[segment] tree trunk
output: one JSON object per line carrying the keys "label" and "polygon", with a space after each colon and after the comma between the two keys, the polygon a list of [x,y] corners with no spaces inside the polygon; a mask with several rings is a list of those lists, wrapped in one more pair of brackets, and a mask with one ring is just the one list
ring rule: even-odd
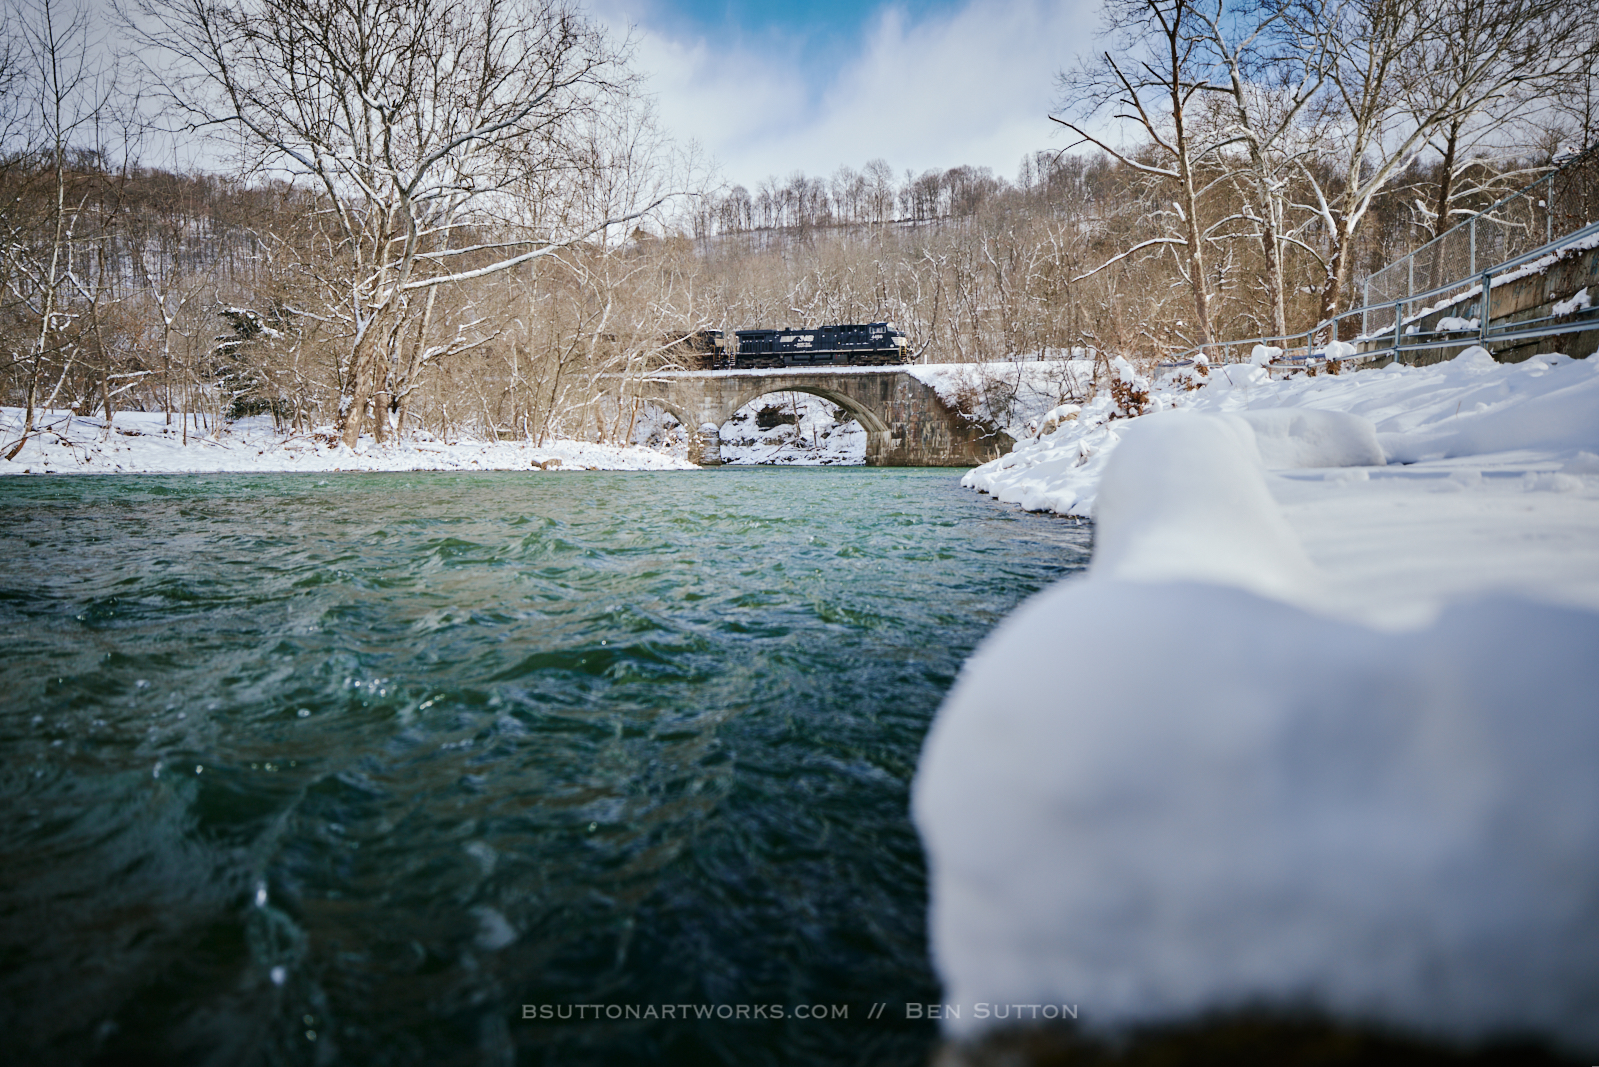
{"label": "tree trunk", "polygon": [[1258,151],[1254,149],[1255,188],[1260,198],[1260,238],[1264,262],[1264,278],[1271,317],[1271,333],[1280,338],[1287,335],[1285,283],[1282,256],[1281,229],[1264,162]]}
{"label": "tree trunk", "polygon": [[[1435,205],[1435,215],[1431,229],[1434,240],[1450,228],[1448,224],[1450,204],[1453,197],[1453,171],[1461,126],[1458,119],[1449,125],[1446,140],[1446,144]],[[1441,276],[1443,271],[1443,245],[1440,241],[1434,247],[1429,268],[1429,273],[1424,288],[1430,288],[1445,283]]]}
{"label": "tree trunk", "polygon": [[1184,106],[1183,85],[1179,72],[1183,69],[1179,51],[1180,41],[1177,24],[1173,23],[1167,33],[1170,50],[1171,77],[1170,100],[1175,131],[1174,141],[1177,159],[1177,168],[1182,188],[1184,216],[1199,344],[1208,346],[1212,341],[1212,335],[1202,231],[1199,224],[1192,161],[1189,155]]}
{"label": "tree trunk", "polygon": [[1350,271],[1352,250],[1352,224],[1347,216],[1340,216],[1335,223],[1332,250],[1328,265],[1328,275],[1322,292],[1321,319],[1329,323],[1328,341],[1339,340],[1338,324],[1333,320],[1342,302]]}
{"label": "tree trunk", "polygon": [[1265,266],[1265,277],[1272,318],[1271,332],[1278,337],[1285,337],[1287,333],[1284,282],[1279,241],[1276,226],[1268,220],[1262,227],[1261,239]]}
{"label": "tree trunk", "polygon": [[1458,120],[1450,124],[1448,132],[1435,205],[1435,217],[1432,228],[1432,237],[1437,237],[1449,228],[1448,222],[1450,203],[1453,196],[1453,169],[1456,157],[1461,124]]}
{"label": "tree trunk", "polygon": [[349,386],[347,394],[342,400],[336,427],[345,445],[353,449],[358,442],[362,431],[367,405],[373,394],[373,372],[376,359],[376,322],[369,324],[357,342],[351,357]]}

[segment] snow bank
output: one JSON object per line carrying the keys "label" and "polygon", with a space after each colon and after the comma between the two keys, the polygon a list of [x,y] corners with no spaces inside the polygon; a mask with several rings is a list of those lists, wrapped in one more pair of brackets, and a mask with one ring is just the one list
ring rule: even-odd
{"label": "snow bank", "polygon": [[969,471],[960,484],[993,493],[1000,501],[1018,504],[1029,511],[1051,511],[1066,515],[1090,516],[1102,471],[1120,437],[1117,428],[1129,424],[1081,420],[1015,450],[997,460]]}
{"label": "snow bank", "polygon": [[[1393,365],[1380,369],[1273,381],[1262,366],[1217,366],[1199,389],[1158,388],[1151,394],[1152,419],[1176,409],[1241,416],[1251,424],[1263,462],[1274,470],[1345,467],[1478,457],[1557,465],[1578,451],[1599,452],[1599,360],[1575,360],[1559,355],[1538,356],[1518,364],[1497,364],[1485,350],[1475,345],[1448,362],[1421,368]],[[1131,420],[1114,419],[1110,398],[1100,395],[1084,406],[1077,419],[1040,438],[1020,442],[1011,454],[967,472],[962,484],[1027,508],[1090,517],[1104,462]]]}
{"label": "snow bank", "polygon": [[1123,583],[1097,577],[1056,585],[1015,612],[968,661],[931,730],[914,785],[914,814],[930,857],[932,945],[955,1036],[976,1032],[978,1004],[1077,1004],[1082,1024],[1099,1029],[1180,1019],[1248,1005],[1314,1009],[1462,1040],[1511,1031],[1538,1033],[1583,1049],[1599,1049],[1599,718],[1592,713],[1599,686],[1599,615],[1502,598],[1455,608],[1420,633],[1383,634],[1219,585]]}
{"label": "snow bank", "polygon": [[1496,365],[1484,350],[1476,346],[1447,364],[1437,378],[1449,384],[1448,392],[1424,401],[1412,391],[1411,409],[1388,420],[1396,429],[1381,436],[1387,452],[1400,463],[1520,451],[1562,456],[1580,450],[1599,450],[1599,360],[1574,360],[1562,355],[1536,356],[1522,363],[1506,366]]}
{"label": "snow bank", "polygon": [[1373,424],[1363,417],[1346,412],[1288,408],[1245,410],[1238,415],[1252,430],[1256,447],[1263,464],[1270,469],[1323,468],[1373,465],[1384,465],[1386,461]]}
{"label": "snow bank", "polygon": [[1096,516],[1096,548],[1089,574],[1040,593],[1007,619],[970,658],[932,726],[915,781],[912,807],[929,856],[932,947],[947,999],[946,1029],[960,1037],[994,1024],[994,1005],[1075,1005],[1082,1024],[1101,1029],[1184,1021],[1239,1007],[1304,1008],[1461,1042],[1516,1032],[1599,1053],[1599,643],[1599,362],[1547,356],[1508,366],[1473,348],[1447,364],[1271,381],[1262,367],[1218,367],[1201,389],[1153,394],[1154,414],[1112,421],[1099,397],[1069,422],[965,479],[1022,505]]}
{"label": "snow bank", "polygon": [[[447,443],[428,437],[415,437],[379,446],[367,436],[353,451],[326,434],[284,436],[276,431],[269,416],[244,418],[214,429],[191,426],[186,444],[179,425],[168,426],[163,413],[118,412],[109,433],[102,419],[51,411],[37,421],[43,431],[32,437],[13,461],[0,460],[0,474],[77,473],[179,473],[313,471],[506,470],[635,470],[698,469],[686,460],[648,449],[556,439],[537,446],[522,441],[461,441]],[[17,408],[0,408],[0,442],[16,442],[23,423],[23,413]]]}

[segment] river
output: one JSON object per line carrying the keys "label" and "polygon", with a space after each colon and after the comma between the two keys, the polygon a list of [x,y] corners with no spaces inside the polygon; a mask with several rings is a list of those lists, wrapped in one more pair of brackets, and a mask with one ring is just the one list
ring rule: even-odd
{"label": "river", "polygon": [[923,1064],[937,1035],[931,1023],[906,1019],[905,1003],[936,1003],[940,991],[926,954],[924,861],[906,806],[924,731],[966,654],[1019,599],[1086,564],[1089,528],[1016,511],[959,488],[955,471],[826,468],[658,473],[275,475],[0,479],[0,789],[7,817],[0,825],[0,1013],[10,1057],[39,1062],[466,1064]]}

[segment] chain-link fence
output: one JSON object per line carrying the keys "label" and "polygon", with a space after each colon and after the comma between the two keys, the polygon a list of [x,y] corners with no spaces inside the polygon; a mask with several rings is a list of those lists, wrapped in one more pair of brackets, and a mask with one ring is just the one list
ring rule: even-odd
{"label": "chain-link fence", "polygon": [[[1452,283],[1473,284],[1482,271],[1547,244],[1599,220],[1599,144],[1561,162],[1558,169],[1458,225],[1366,279],[1360,290],[1366,313],[1362,317],[1362,333],[1367,335],[1392,328],[1395,305]],[[1401,314],[1407,319],[1422,309],[1405,305]]]}

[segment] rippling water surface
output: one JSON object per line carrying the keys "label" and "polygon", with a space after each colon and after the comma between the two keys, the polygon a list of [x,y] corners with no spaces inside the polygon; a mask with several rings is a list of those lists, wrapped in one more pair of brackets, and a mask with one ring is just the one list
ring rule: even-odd
{"label": "rippling water surface", "polygon": [[[1086,562],[1087,528],[1007,509],[958,488],[953,472],[826,469],[650,474],[302,475],[15,479],[0,482],[0,841],[0,1017],[8,1058],[52,1062],[485,1064],[686,1063],[923,1063],[936,1034],[902,1007],[940,995],[926,955],[924,861],[907,813],[908,789],[925,728],[966,653],[1015,602]],[[796,1019],[815,1005],[848,1018]]]}

